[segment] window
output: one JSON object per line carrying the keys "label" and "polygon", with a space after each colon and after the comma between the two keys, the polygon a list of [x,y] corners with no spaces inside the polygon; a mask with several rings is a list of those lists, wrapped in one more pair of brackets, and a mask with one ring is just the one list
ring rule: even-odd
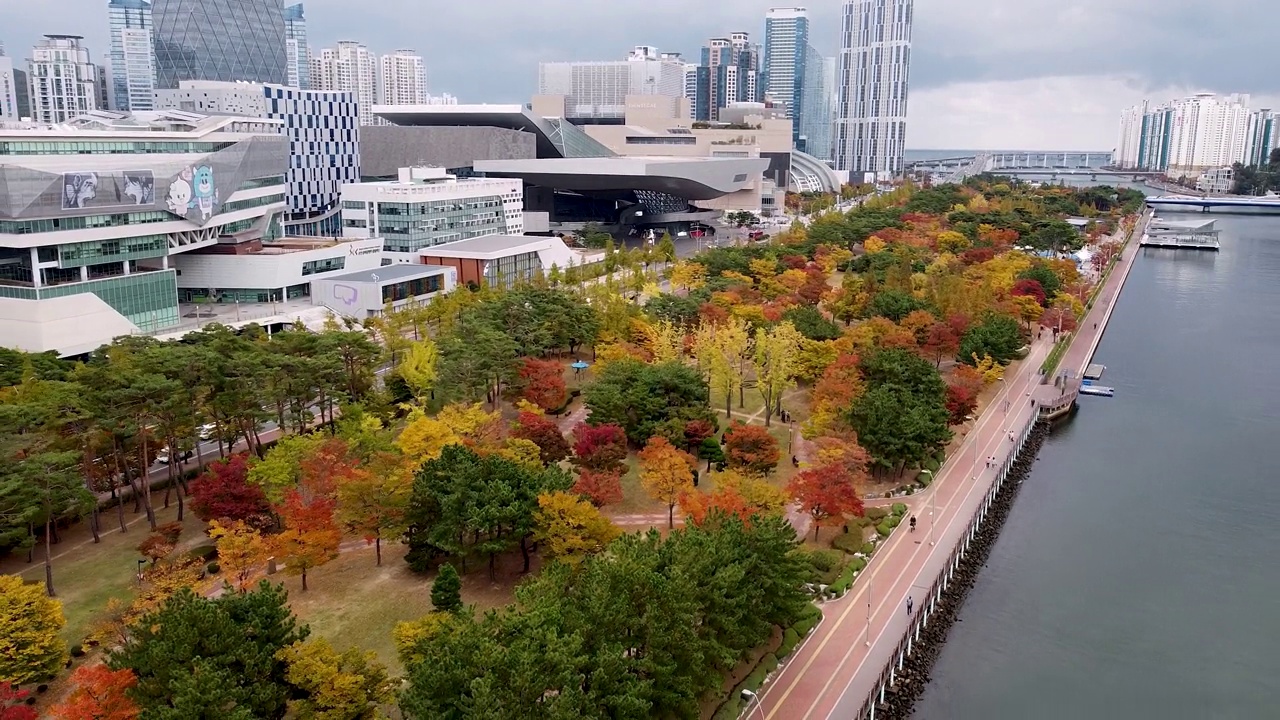
{"label": "window", "polygon": [[345,256],[338,256],[336,257],[313,261],[304,262],[302,268],[302,273],[303,277],[315,274],[319,274],[341,270],[345,268]]}

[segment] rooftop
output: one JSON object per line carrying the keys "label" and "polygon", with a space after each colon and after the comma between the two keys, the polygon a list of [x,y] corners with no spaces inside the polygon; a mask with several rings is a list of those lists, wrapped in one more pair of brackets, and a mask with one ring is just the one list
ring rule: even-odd
{"label": "rooftop", "polygon": [[523,251],[527,252],[531,249],[541,248],[557,238],[541,236],[488,235],[479,237],[451,242],[423,249],[418,253],[428,257],[435,256],[446,257],[486,255],[501,253],[505,256],[516,251]]}
{"label": "rooftop", "polygon": [[409,263],[399,263],[380,267],[375,269],[334,276],[325,275],[322,279],[353,283],[381,283],[396,282],[430,276],[454,271],[444,266]]}

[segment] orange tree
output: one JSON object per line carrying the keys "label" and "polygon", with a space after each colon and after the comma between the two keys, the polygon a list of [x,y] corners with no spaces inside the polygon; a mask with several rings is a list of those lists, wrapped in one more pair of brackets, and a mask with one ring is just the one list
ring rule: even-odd
{"label": "orange tree", "polygon": [[780,458],[780,450],[777,442],[765,427],[735,422],[724,434],[726,459],[729,467],[760,475],[766,475],[775,468]]}
{"label": "orange tree", "polygon": [[644,449],[639,452],[641,482],[646,491],[652,498],[668,505],[669,515],[669,528],[674,528],[674,509],[683,493],[693,489],[693,459],[685,453],[677,449],[664,437],[656,436],[651,438]]}

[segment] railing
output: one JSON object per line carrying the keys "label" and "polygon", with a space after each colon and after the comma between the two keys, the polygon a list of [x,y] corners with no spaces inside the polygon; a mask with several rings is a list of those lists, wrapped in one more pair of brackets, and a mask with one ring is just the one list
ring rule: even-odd
{"label": "railing", "polygon": [[905,662],[912,654],[921,632],[926,628],[932,615],[974,540],[1014,463],[1024,446],[1037,420],[1037,416],[1032,414],[1022,429],[1012,450],[1000,467],[987,491],[984,499],[972,516],[962,537],[957,541],[949,555],[946,566],[935,579],[926,596],[928,600],[920,604],[920,610],[913,618],[906,632],[898,642],[887,663],[872,686],[872,690],[863,703],[857,718],[874,720],[876,707],[884,702],[886,692],[894,683]]}

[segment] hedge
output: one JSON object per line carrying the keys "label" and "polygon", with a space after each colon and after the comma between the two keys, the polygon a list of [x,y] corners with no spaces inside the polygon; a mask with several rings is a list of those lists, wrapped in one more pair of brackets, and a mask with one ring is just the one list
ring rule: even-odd
{"label": "hedge", "polygon": [[891,509],[893,515],[900,517],[906,514],[908,507],[903,503],[894,503]]}
{"label": "hedge", "polygon": [[893,527],[889,524],[888,520],[877,525],[876,530],[881,537],[886,538],[891,534]]}
{"label": "hedge", "polygon": [[865,514],[866,518],[877,523],[882,520],[890,514],[888,510],[882,507],[872,507],[866,509]]}
{"label": "hedge", "polygon": [[843,533],[834,537],[831,541],[831,547],[849,554],[855,554],[860,551],[864,543],[860,527],[857,532]]}

